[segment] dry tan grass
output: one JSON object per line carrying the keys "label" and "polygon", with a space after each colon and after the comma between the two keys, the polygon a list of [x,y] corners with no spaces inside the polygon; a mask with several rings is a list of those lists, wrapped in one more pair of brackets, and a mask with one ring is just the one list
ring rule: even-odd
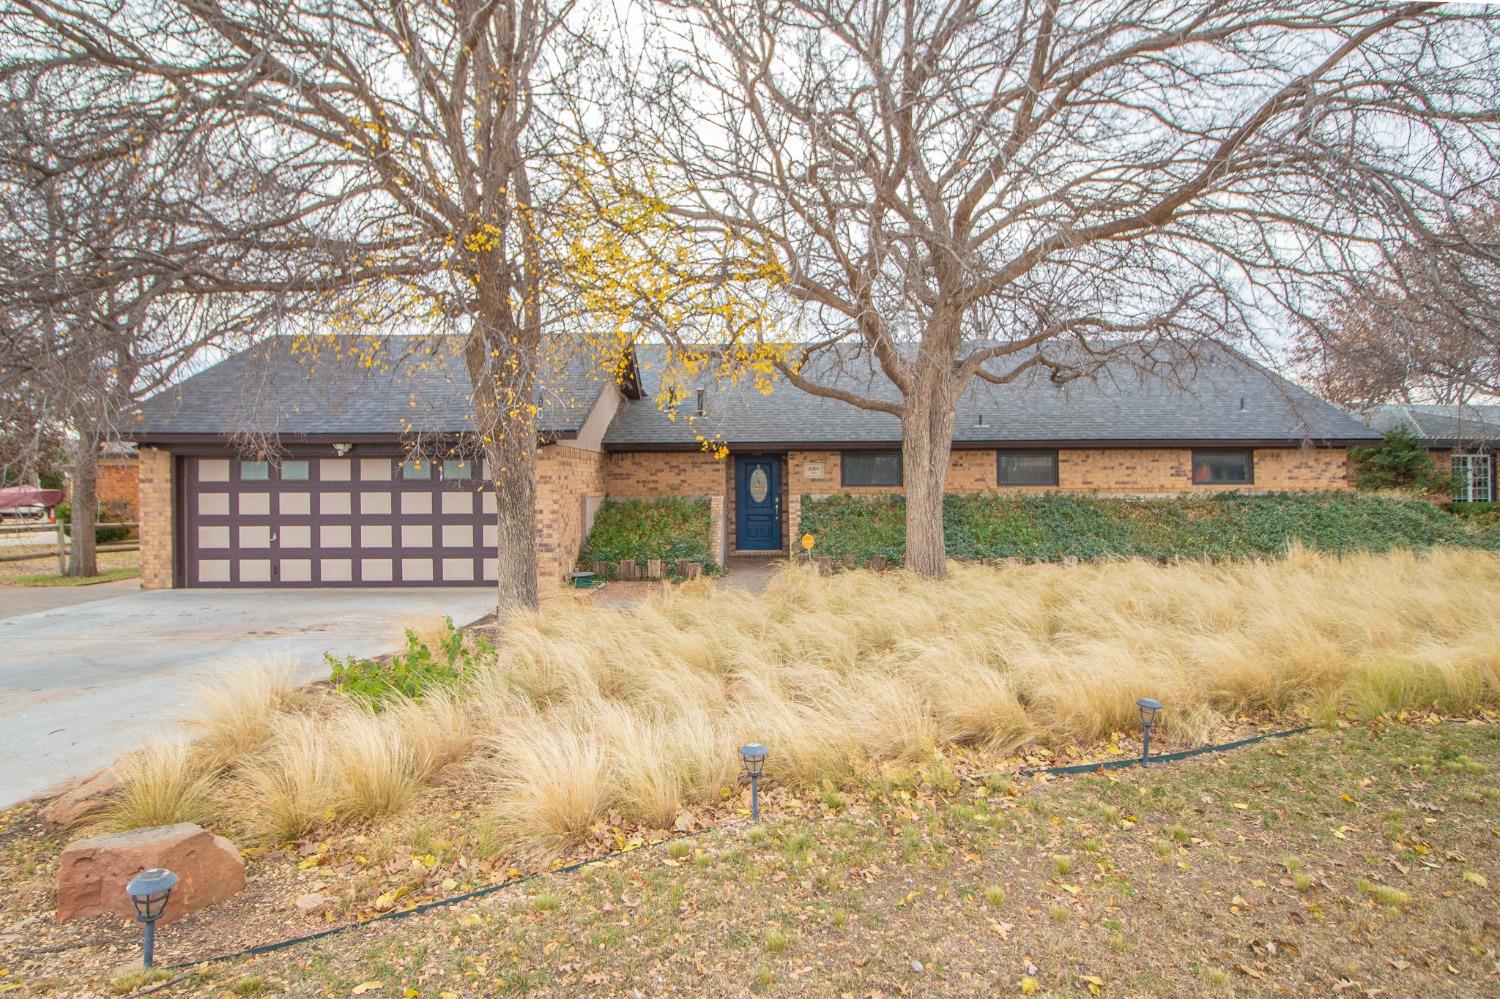
{"label": "dry tan grass", "polygon": [[295,694],[295,687],[292,681],[292,662],[282,656],[265,663],[240,663],[222,670],[196,687],[195,708],[189,724],[200,749],[228,763],[259,749],[270,735],[273,719]]}
{"label": "dry tan grass", "polygon": [[220,777],[220,795],[275,836],[304,831],[326,814],[369,820],[401,809],[419,789],[462,761],[461,779],[484,796],[502,839],[544,851],[581,837],[611,808],[646,824],[668,825],[680,809],[718,800],[737,772],[736,746],[753,739],[771,746],[770,778],[804,789],[848,782],[885,763],[926,758],[942,744],[965,743],[1003,753],[1033,739],[1063,744],[1137,729],[1136,697],[1156,696],[1169,706],[1161,721],[1168,739],[1200,741],[1226,716],[1270,711],[1291,719],[1430,708],[1457,713],[1500,700],[1500,619],[1492,611],[1500,584],[1500,555],[1441,549],[1429,553],[1327,557],[1296,550],[1276,562],[1166,566],[1135,562],[994,569],[956,564],[948,581],[928,582],[900,572],[819,575],[789,567],[759,596],[702,582],[667,590],[629,609],[570,602],[514,620],[500,640],[497,661],[459,691],[373,713],[338,703],[312,726],[297,721],[307,705],[272,706],[264,688],[246,682],[247,709],[219,711],[218,740],[242,748],[263,731],[266,741]]}
{"label": "dry tan grass", "polygon": [[103,813],[101,820],[105,828],[119,830],[187,822],[205,823],[215,813],[215,787],[210,768],[192,745],[181,742],[163,742],[146,746],[120,757],[113,767],[121,782],[120,793]]}
{"label": "dry tan grass", "polygon": [[305,835],[326,820],[336,788],[323,717],[287,714],[276,718],[266,745],[241,768],[242,775],[238,787],[241,806],[251,833],[273,841],[285,841]]}

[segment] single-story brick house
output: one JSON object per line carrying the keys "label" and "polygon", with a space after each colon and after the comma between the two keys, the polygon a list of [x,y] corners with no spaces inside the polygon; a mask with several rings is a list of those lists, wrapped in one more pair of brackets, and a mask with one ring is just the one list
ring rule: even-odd
{"label": "single-story brick house", "polygon": [[[463,357],[454,343],[428,345],[398,365],[366,364],[352,337],[349,349],[327,350],[311,365],[287,340],[273,340],[200,372],[140,406],[129,436],[139,445],[143,586],[470,585],[494,578],[494,509],[481,460],[465,457],[461,444],[473,434]],[[796,537],[803,496],[901,490],[899,423],[894,417],[811,395],[781,382],[772,394],[710,385],[686,395],[673,418],[656,403],[664,353],[651,345],[637,350],[622,379],[600,374],[593,363],[560,362],[541,405],[537,477],[537,547],[543,585],[561,580],[572,568],[595,512],[607,497],[708,496],[718,554],[785,551]],[[1238,355],[1218,349],[1195,361],[1186,380],[1126,373],[1060,386],[1040,377],[998,387],[980,382],[961,400],[947,486],[950,492],[1053,490],[1153,496],[1225,490],[1336,490],[1350,488],[1346,448],[1379,439],[1367,425]],[[892,391],[878,376],[840,373],[846,386],[862,392]],[[727,458],[705,451],[704,437],[727,447]]]}
{"label": "single-story brick house", "polygon": [[1495,473],[1495,455],[1500,449],[1500,404],[1406,404],[1377,405],[1364,414],[1371,428],[1385,432],[1404,425],[1419,442],[1428,447],[1435,461],[1443,471],[1453,473],[1455,488],[1452,499],[1456,502],[1476,502],[1495,501],[1498,495]]}

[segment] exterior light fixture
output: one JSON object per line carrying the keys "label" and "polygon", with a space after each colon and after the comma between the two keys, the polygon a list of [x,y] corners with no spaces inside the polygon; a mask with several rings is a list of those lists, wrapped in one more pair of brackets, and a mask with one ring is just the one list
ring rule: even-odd
{"label": "exterior light fixture", "polygon": [[139,873],[128,883],[125,890],[132,900],[136,911],[136,919],[144,925],[144,968],[151,969],[153,965],[154,937],[154,924],[162,916],[172,889],[179,881],[178,875],[164,868],[154,868]]}
{"label": "exterior light fixture", "polygon": [[751,785],[751,811],[752,821],[759,821],[759,780],[762,774],[768,750],[763,744],[751,743],[741,747],[739,751],[744,769],[744,774],[749,778]]}
{"label": "exterior light fixture", "polygon": [[332,446],[336,454],[340,457],[346,456],[352,449],[353,445],[349,443],[335,443]]}
{"label": "exterior light fixture", "polygon": [[1157,715],[1162,708],[1161,703],[1151,698],[1141,698],[1136,702],[1139,709],[1143,731],[1142,766],[1146,765],[1149,757],[1149,752],[1151,733]]}

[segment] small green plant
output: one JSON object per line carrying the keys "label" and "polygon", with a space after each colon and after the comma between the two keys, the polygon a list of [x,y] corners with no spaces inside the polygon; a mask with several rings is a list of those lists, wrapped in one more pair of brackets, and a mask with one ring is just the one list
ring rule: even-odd
{"label": "small green plant", "polygon": [[275,986],[262,977],[254,975],[248,975],[237,978],[229,984],[228,989],[234,996],[261,996],[276,990]]}
{"label": "small green plant", "polygon": [[110,985],[111,991],[118,995],[126,995],[139,990],[144,987],[161,982],[171,977],[171,972],[161,968],[154,968],[149,970],[143,969],[123,973],[112,979]]}
{"label": "small green plant", "polygon": [[1165,859],[1171,855],[1173,847],[1171,843],[1165,839],[1156,839],[1153,843],[1153,851],[1157,857]]}
{"label": "small green plant", "polygon": [[1179,824],[1175,824],[1167,827],[1164,831],[1171,840],[1179,844],[1185,845],[1189,843],[1192,837],[1192,832],[1188,827]]}
{"label": "small green plant", "polygon": [[926,767],[924,773],[927,781],[934,790],[943,793],[954,793],[959,789],[960,783],[952,763],[944,757],[939,757]]}
{"label": "small green plant", "polygon": [[1312,876],[1304,872],[1299,872],[1292,875],[1292,880],[1294,888],[1300,892],[1306,892],[1311,889],[1314,883]]}
{"label": "small green plant", "polygon": [[764,947],[767,952],[773,954],[783,952],[790,942],[790,937],[785,931],[774,926],[766,931],[763,940]]}
{"label": "small green plant", "polygon": [[556,895],[549,892],[544,892],[538,894],[532,898],[532,905],[535,910],[541,912],[549,912],[557,910],[560,905],[560,900]]}
{"label": "small green plant", "polygon": [[811,851],[815,841],[810,832],[803,830],[794,834],[787,839],[784,845],[785,855],[791,860],[797,860],[803,858]]}
{"label": "small green plant", "polygon": [[670,858],[674,860],[681,860],[686,858],[691,852],[692,848],[688,843],[680,840],[676,840],[668,844],[667,849],[667,853]]}
{"label": "small green plant", "polygon": [[1067,923],[1070,917],[1070,911],[1066,906],[1059,904],[1054,904],[1049,909],[1049,916],[1053,922],[1060,925]]}
{"label": "small green plant", "polygon": [[1408,892],[1361,878],[1357,880],[1356,884],[1360,891],[1370,896],[1382,905],[1393,908],[1408,905],[1412,902],[1412,897]]}
{"label": "small green plant", "polygon": [[1066,877],[1072,872],[1074,864],[1072,856],[1055,855],[1051,858],[1052,868],[1055,875],[1059,877]]}
{"label": "small green plant", "polygon": [[450,689],[462,684],[478,663],[494,657],[494,647],[482,635],[467,641],[465,631],[454,626],[451,618],[444,617],[444,629],[438,640],[436,649],[429,648],[412,628],[406,630],[406,648],[387,663],[352,656],[341,659],[325,654],[333,683],[344,691],[376,708],[395,699],[405,698],[418,699],[434,689]]}
{"label": "small green plant", "polygon": [[996,885],[985,886],[984,893],[985,900],[992,906],[999,906],[1005,901],[1006,895],[1006,891],[1002,886]]}

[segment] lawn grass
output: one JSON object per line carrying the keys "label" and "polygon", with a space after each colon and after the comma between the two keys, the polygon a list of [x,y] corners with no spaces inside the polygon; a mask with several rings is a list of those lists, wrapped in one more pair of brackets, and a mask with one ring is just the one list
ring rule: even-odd
{"label": "lawn grass", "polygon": [[138,565],[105,568],[97,575],[84,577],[60,576],[53,574],[33,574],[4,579],[5,584],[38,587],[52,587],[83,586],[139,578],[141,569]]}
{"label": "lawn grass", "polygon": [[[547,875],[492,896],[240,961],[205,965],[158,995],[246,994],[420,996],[948,996],[1493,995],[1500,978],[1500,789],[1500,725],[1411,721],[1329,729],[1176,764],[1043,781],[948,781],[936,757],[885,771],[885,777],[833,806],[815,797],[772,796],[760,826],[742,823],[666,846],[610,857],[577,873]],[[11,981],[35,993],[85,991],[105,980],[76,948],[32,955],[22,946],[11,963]],[[167,963],[221,951],[239,925],[211,910],[163,929],[157,953]],[[133,928],[118,923],[89,944],[101,953],[134,940]],[[20,841],[0,839],[0,863],[19,869]],[[293,893],[330,876],[314,867],[294,873]],[[251,882],[267,878],[267,862],[251,861]],[[30,902],[24,879],[9,907]]]}

